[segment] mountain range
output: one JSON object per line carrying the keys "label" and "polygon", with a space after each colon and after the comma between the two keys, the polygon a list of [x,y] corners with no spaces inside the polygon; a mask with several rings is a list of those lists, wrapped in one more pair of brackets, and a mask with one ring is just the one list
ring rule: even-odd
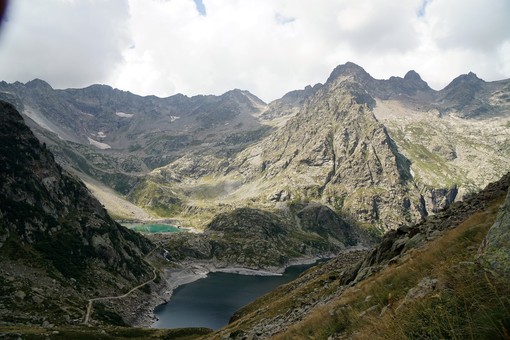
{"label": "mountain range", "polygon": [[[499,278],[506,275],[505,209],[497,216],[500,204],[505,203],[510,165],[510,80],[485,82],[472,73],[459,76],[441,91],[432,90],[415,71],[385,80],[375,79],[359,66],[349,62],[334,69],[326,82],[289,93],[268,104],[247,91],[233,90],[219,96],[142,97],[104,85],[93,85],[84,89],[55,90],[43,80],[0,84],[1,171],[0,250],[2,289],[0,311],[4,324],[52,327],[92,322],[96,325],[140,324],[139,313],[162,301],[159,295],[172,285],[170,271],[198,263],[213,270],[232,267],[278,271],[298,259],[334,257],[290,288],[309,292],[288,302],[289,293],[271,295],[279,314],[264,307],[264,299],[237,313],[222,335],[233,338],[268,336],[290,330],[289,337],[304,336],[318,317],[329,336],[342,334],[340,327],[352,335],[360,330],[344,320],[362,320],[360,314],[374,316],[393,304],[392,293],[401,305],[407,289],[458,283],[441,277],[452,273],[465,262],[476,263],[476,273],[489,272],[496,278],[479,285],[493,285],[501,293]],[[343,290],[395,274],[390,266],[410,268],[420,248],[445,253],[449,243],[460,254],[438,270],[420,270],[424,283],[401,279],[397,290],[373,290],[377,303],[371,306],[369,297],[350,299],[358,316],[353,318],[345,308]],[[135,220],[170,219],[175,223],[196,229],[198,233],[157,234],[144,237],[119,225],[114,219]],[[334,300],[329,317],[320,308]],[[372,248],[365,257],[348,251],[354,247],[362,252]],[[140,330],[140,337],[167,335]],[[471,280],[473,271],[466,271],[459,280]],[[125,294],[131,295],[129,302],[114,297]],[[209,330],[194,330],[191,334],[206,334]],[[453,336],[441,331],[430,336]],[[423,268],[435,267],[424,259]],[[492,224],[499,227],[487,232]]]}
{"label": "mountain range", "polygon": [[[273,210],[282,202],[295,201],[326,204],[340,213],[380,230],[394,229],[404,223],[415,222],[497,179],[508,170],[510,146],[507,138],[510,109],[510,81],[485,82],[472,73],[458,77],[442,90],[434,91],[415,71],[409,71],[403,78],[395,77],[385,80],[374,79],[358,65],[347,63],[336,67],[326,82],[294,91],[268,104],[247,91],[233,90],[219,96],[202,96],[142,97],[103,85],[93,85],[84,89],[55,90],[42,80],[14,84],[0,83],[0,96],[14,103],[40,139],[46,143],[60,164],[71,169],[88,184],[102,191],[113,189],[116,196],[146,210],[151,216],[180,218],[184,223],[201,229],[216,215],[229,209],[250,206]],[[118,218],[135,218],[134,208],[120,209],[104,197],[103,204]]]}

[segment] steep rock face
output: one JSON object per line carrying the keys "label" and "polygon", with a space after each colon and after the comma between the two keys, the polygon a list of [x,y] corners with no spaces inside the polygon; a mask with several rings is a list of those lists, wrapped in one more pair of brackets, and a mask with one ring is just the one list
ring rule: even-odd
{"label": "steep rock face", "polygon": [[[370,109],[376,103],[357,79],[369,84],[370,76],[360,68],[352,65],[336,68],[325,85],[314,96],[310,98],[296,117],[292,118],[285,126],[258,145],[259,155],[253,156],[253,152],[247,153],[251,159],[241,160],[246,173],[254,175],[261,174],[264,182],[270,182],[273,191],[270,197],[284,199],[305,199],[321,200],[346,211],[367,223],[383,223],[385,228],[394,228],[399,224],[419,219],[425,214],[419,195],[408,182],[412,177],[409,171],[409,163],[398,151],[397,147],[388,135],[385,128],[377,120]],[[278,195],[283,191],[291,195]]]}
{"label": "steep rock face", "polygon": [[[346,272],[342,282],[351,284],[362,280],[378,271],[386,265],[393,262],[400,257],[406,252],[436,238],[447,230],[452,229],[456,227],[470,216],[485,209],[508,191],[510,184],[510,172],[498,181],[490,184],[480,192],[465,198],[465,200],[457,202],[440,211],[417,224],[410,226],[404,226],[386,233],[379,244],[375,247],[372,250],[358,267],[353,267],[353,272]],[[496,232],[496,234],[508,236],[505,231]],[[504,248],[506,252],[509,248]]]}
{"label": "steep rock face", "polygon": [[[0,274],[6,291],[15,287],[27,296],[36,296],[24,289],[38,290],[35,304],[31,306],[30,299],[15,299],[9,295],[3,296],[3,304],[10,307],[1,311],[10,313],[9,321],[16,322],[23,320],[30,322],[42,315],[57,323],[70,322],[71,318],[82,317],[84,310],[76,309],[76,303],[81,303],[92,291],[101,295],[118,291],[120,286],[128,286],[133,283],[147,281],[152,276],[152,268],[141,259],[153,246],[147,239],[119,225],[111,219],[98,201],[92,197],[84,185],[57,165],[45,145],[41,145],[24,123],[22,118],[10,104],[0,101],[0,201],[0,261],[4,269]],[[66,313],[70,319],[63,321],[64,314],[52,314],[65,306],[74,306]],[[49,305],[44,301],[51,301],[51,311],[44,314]],[[51,289],[47,286],[52,278]]]}

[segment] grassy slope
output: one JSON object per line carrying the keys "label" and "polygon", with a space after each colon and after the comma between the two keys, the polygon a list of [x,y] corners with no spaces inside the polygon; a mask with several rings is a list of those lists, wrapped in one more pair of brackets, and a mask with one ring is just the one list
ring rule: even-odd
{"label": "grassy slope", "polygon": [[[393,265],[346,291],[336,299],[310,313],[302,322],[298,323],[276,338],[283,339],[298,339],[303,338],[326,339],[332,335],[347,335],[356,339],[379,338],[454,338],[461,339],[508,338],[510,333],[510,288],[507,282],[503,282],[478,268],[474,262],[479,245],[495,219],[503,197],[493,201],[487,209],[473,215],[454,229],[449,231],[439,239],[419,249],[413,250]],[[409,290],[426,277],[438,279],[438,287],[431,293],[420,299],[404,301]]]}

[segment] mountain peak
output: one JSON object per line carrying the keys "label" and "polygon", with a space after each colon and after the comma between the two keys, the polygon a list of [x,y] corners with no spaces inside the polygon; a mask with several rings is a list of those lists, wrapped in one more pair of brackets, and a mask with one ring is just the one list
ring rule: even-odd
{"label": "mountain peak", "polygon": [[373,79],[362,67],[352,62],[348,62],[344,64],[337,66],[333,71],[326,82],[330,82],[342,76],[352,76],[360,80]]}
{"label": "mountain peak", "polygon": [[482,79],[478,78],[476,74],[470,71],[467,75],[467,77],[472,78],[480,79],[480,80]]}
{"label": "mountain peak", "polygon": [[455,84],[472,83],[472,84],[484,82],[481,78],[478,77],[475,73],[471,72],[467,73],[469,74],[464,74],[460,75],[454,79],[452,81],[450,84]]}
{"label": "mountain peak", "polygon": [[53,89],[50,84],[38,78],[35,79],[30,81],[25,84],[26,87],[34,89],[36,88],[45,89]]}
{"label": "mountain peak", "polygon": [[443,90],[448,91],[452,90],[452,89],[461,87],[462,88],[467,88],[465,87],[473,88],[477,88],[482,85],[481,84],[485,83],[485,81],[479,78],[478,78],[476,74],[472,72],[467,73],[469,74],[463,74],[457,77],[450,82]]}
{"label": "mountain peak", "polygon": [[413,90],[430,90],[430,88],[427,83],[421,77],[416,71],[412,70],[409,70],[403,78],[405,83],[409,86],[411,86]]}
{"label": "mountain peak", "polygon": [[413,70],[409,70],[404,77],[404,79],[414,81],[422,81],[422,79],[420,75],[415,71]]}
{"label": "mountain peak", "polygon": [[221,95],[221,97],[223,97],[244,101],[247,99],[252,102],[257,104],[258,105],[266,105],[266,103],[259,98],[258,97],[247,90],[242,90],[237,88],[232,90],[228,91]]}

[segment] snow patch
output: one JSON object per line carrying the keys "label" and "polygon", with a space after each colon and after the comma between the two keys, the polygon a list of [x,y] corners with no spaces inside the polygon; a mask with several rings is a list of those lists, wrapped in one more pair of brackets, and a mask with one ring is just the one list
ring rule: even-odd
{"label": "snow patch", "polygon": [[116,112],[115,114],[120,117],[125,118],[130,118],[134,116],[134,114],[132,114],[121,112]]}
{"label": "snow patch", "polygon": [[102,143],[94,140],[89,137],[87,137],[90,144],[93,145],[98,148],[103,150],[106,149],[110,149],[111,147],[111,146],[105,143]]}
{"label": "snow patch", "polygon": [[98,137],[101,138],[105,138],[106,136],[105,132],[101,131],[100,130],[97,134]]}
{"label": "snow patch", "polygon": [[173,122],[181,117],[175,116],[170,116],[170,121]]}

